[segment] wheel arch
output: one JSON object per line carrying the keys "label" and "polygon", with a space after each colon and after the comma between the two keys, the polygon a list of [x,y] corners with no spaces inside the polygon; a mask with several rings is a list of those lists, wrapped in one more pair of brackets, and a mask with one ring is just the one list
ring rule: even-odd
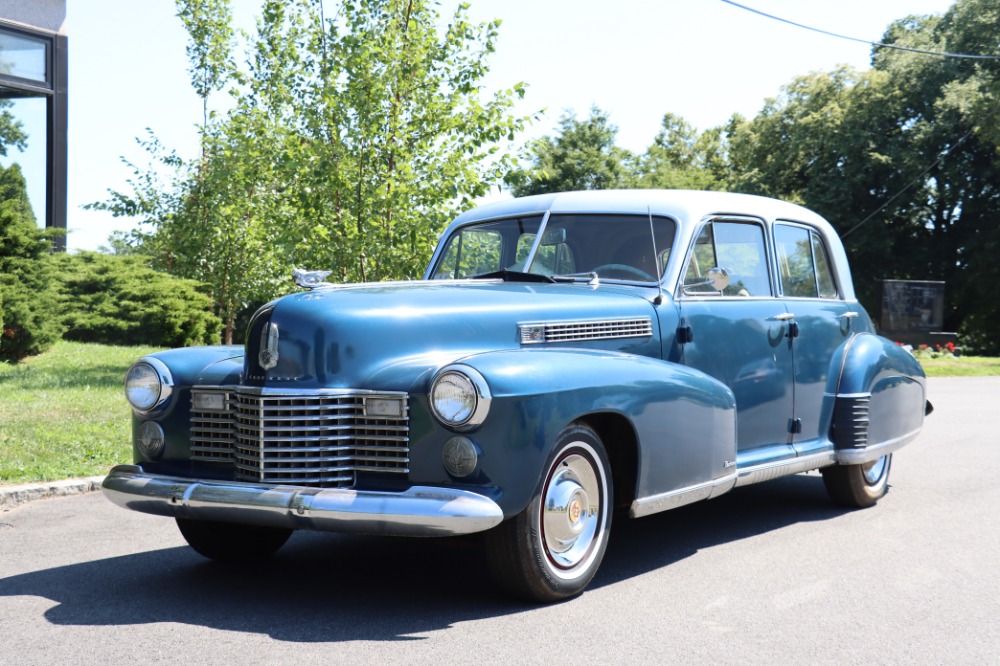
{"label": "wheel arch", "polygon": [[638,476],[638,437],[631,421],[620,413],[601,412],[586,415],[580,418],[576,422],[590,427],[602,439],[611,467],[614,496],[613,500],[615,508],[628,508],[635,498]]}

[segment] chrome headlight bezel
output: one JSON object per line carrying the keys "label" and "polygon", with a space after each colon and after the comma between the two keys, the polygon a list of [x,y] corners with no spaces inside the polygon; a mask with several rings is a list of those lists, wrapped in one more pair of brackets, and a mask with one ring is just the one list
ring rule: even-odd
{"label": "chrome headlight bezel", "polygon": [[432,413],[441,424],[450,429],[462,432],[469,431],[479,427],[485,420],[490,410],[492,398],[487,382],[479,372],[469,366],[459,365],[451,365],[442,369],[434,379],[428,396],[428,400]]}
{"label": "chrome headlight bezel", "polygon": [[124,383],[124,390],[126,399],[131,407],[136,413],[145,415],[163,408],[169,400],[173,392],[174,382],[169,369],[163,362],[156,358],[146,357],[132,364],[126,373]]}

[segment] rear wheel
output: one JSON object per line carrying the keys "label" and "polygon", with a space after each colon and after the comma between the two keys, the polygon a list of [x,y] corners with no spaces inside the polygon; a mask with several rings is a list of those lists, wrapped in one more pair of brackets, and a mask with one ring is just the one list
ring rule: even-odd
{"label": "rear wheel", "polygon": [[835,465],[822,469],[824,484],[832,499],[841,505],[852,508],[863,508],[872,506],[887,493],[892,454],[868,463],[852,465]]}
{"label": "rear wheel", "polygon": [[269,556],[282,547],[292,533],[292,529],[286,529],[176,518],[178,528],[190,546],[198,553],[209,559],[224,561],[249,561]]}
{"label": "rear wheel", "polygon": [[488,558],[494,575],[500,584],[517,596],[540,602],[549,602],[567,598],[582,592],[596,573],[605,554],[611,523],[611,474],[607,455],[598,434],[586,426],[574,425],[562,432],[532,500],[524,511],[487,533]]}

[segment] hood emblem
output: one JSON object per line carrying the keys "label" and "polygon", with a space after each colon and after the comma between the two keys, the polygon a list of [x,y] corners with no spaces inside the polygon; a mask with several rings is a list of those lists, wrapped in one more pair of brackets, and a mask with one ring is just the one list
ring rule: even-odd
{"label": "hood emblem", "polygon": [[261,335],[260,349],[258,357],[259,363],[263,370],[268,370],[276,366],[279,358],[278,347],[279,334],[277,325],[272,322],[263,328]]}
{"label": "hood emblem", "polygon": [[293,270],[293,279],[298,286],[309,289],[314,289],[322,285],[327,285],[325,278],[330,275],[332,271],[326,270],[318,270],[310,271],[297,268]]}

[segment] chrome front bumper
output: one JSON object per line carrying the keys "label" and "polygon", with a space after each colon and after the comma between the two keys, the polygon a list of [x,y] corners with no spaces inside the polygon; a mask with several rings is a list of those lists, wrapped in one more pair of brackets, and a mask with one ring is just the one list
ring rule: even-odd
{"label": "chrome front bumper", "polygon": [[271,486],[211,480],[195,480],[147,473],[139,465],[121,465],[113,468],[102,484],[103,493],[115,504],[136,511],[156,515],[287,528],[400,536],[447,536],[481,532],[497,525],[504,519],[500,507],[487,497],[466,491],[446,488],[415,486],[401,492],[367,491],[313,488],[296,486]]}

